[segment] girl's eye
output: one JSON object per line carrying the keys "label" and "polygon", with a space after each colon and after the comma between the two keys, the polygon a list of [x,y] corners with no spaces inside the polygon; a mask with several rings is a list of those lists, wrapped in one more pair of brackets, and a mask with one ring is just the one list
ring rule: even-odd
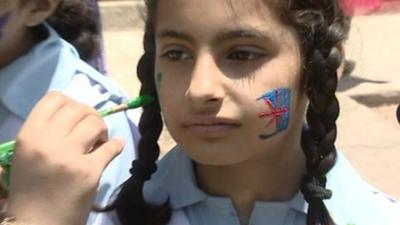
{"label": "girl's eye", "polygon": [[262,58],[266,56],[266,54],[258,52],[246,50],[238,50],[231,52],[227,57],[228,59],[233,60],[246,61],[257,60]]}
{"label": "girl's eye", "polygon": [[166,58],[173,61],[184,60],[186,60],[191,59],[191,55],[186,52],[182,50],[172,50],[168,51],[161,56],[162,57]]}

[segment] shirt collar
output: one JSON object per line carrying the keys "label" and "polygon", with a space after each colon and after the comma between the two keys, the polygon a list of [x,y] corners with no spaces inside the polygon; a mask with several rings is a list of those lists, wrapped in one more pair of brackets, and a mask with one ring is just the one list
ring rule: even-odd
{"label": "shirt collar", "polygon": [[[156,204],[164,204],[168,199],[173,209],[178,209],[192,205],[205,200],[209,196],[197,187],[193,164],[191,160],[180,147],[174,147],[158,164],[158,169],[150,181],[146,182],[144,190],[144,196],[147,201]],[[367,185],[354,170],[342,153],[338,150],[338,155],[336,163],[332,170],[327,174],[327,188],[333,191],[333,197],[325,202],[330,212],[333,215],[340,210],[344,202],[351,202],[358,193],[370,190]],[[301,213],[307,214],[308,205],[299,191],[293,198],[288,201],[291,208]],[[262,201],[257,203],[262,205]]]}
{"label": "shirt collar", "polygon": [[0,70],[0,99],[9,110],[21,118],[26,118],[29,113],[34,106],[49,89],[61,90],[66,87],[68,83],[74,74],[70,67],[66,66],[64,61],[70,57],[79,58],[78,54],[74,48],[61,39],[59,35],[47,24],[43,24],[48,33],[48,38],[38,43],[28,52],[4,68]]}
{"label": "shirt collar", "polygon": [[173,209],[179,209],[196,203],[204,200],[207,196],[202,190],[197,187],[192,160],[178,147],[176,147],[159,161],[157,172],[152,176],[151,180],[145,183],[144,190],[144,196],[147,201],[156,204],[163,204],[168,200]]}
{"label": "shirt collar", "polygon": [[[175,149],[171,151],[158,163],[159,168],[150,181],[146,182],[144,189],[144,196],[146,201],[159,205],[168,201],[174,210],[178,210],[201,202],[207,204],[216,209],[224,210],[230,209],[231,203],[227,200],[216,197],[208,196],[197,187],[193,168],[193,164],[189,157],[177,146]],[[346,224],[350,222],[361,221],[365,221],[365,212],[371,212],[376,213],[376,207],[389,211],[386,216],[391,214],[396,215],[397,210],[394,206],[385,204],[390,200],[375,195],[376,189],[364,181],[353,168],[342,152],[338,151],[336,164],[327,175],[327,188],[333,191],[332,198],[324,202],[331,216],[334,220],[336,224]],[[288,208],[292,209],[304,215],[307,215],[308,205],[304,199],[303,195],[299,192],[291,199],[285,202],[270,203],[266,202],[256,202],[256,215],[263,215],[266,210],[270,212],[280,208],[284,210]]]}
{"label": "shirt collar", "polygon": [[[181,148],[177,146],[166,155],[158,164],[158,171],[152,176],[151,180],[145,183],[144,192],[144,198],[149,202],[155,204],[162,204],[168,201],[174,210],[186,207],[208,199],[209,196],[196,185],[196,179],[192,161],[184,152]],[[299,192],[291,199],[285,203],[291,208],[303,213],[307,213],[308,206],[304,199],[302,194]],[[263,205],[262,201],[256,204]]]}

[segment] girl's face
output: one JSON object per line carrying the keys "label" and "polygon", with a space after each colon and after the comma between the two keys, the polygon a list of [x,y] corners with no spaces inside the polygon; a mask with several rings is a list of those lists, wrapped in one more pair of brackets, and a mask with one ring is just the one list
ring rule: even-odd
{"label": "girl's face", "polygon": [[59,0],[0,0],[0,68],[1,68],[14,60],[31,48],[35,43],[34,33],[32,28],[40,24],[51,15],[59,3]]}
{"label": "girl's face", "polygon": [[25,17],[27,12],[20,6],[20,0],[0,0],[0,50],[10,44],[15,37],[16,34],[21,32],[25,26]]}
{"label": "girl's face", "polygon": [[156,69],[155,78],[163,114],[168,128],[172,136],[191,158],[199,163],[211,165],[226,165],[238,163],[261,156],[272,158],[277,154],[284,154],[287,146],[299,145],[299,136],[305,105],[304,97],[300,93],[300,72],[301,60],[298,40],[294,32],[279,20],[264,1],[252,0],[205,0],[199,1],[177,0],[163,0],[158,2],[156,26]]}
{"label": "girl's face", "polygon": [[[33,19],[29,18],[30,12],[29,8],[21,5],[20,0],[0,0],[0,69],[12,62],[30,48],[33,43],[32,38],[32,34],[28,32],[28,28],[27,24],[31,24]],[[29,0],[28,3],[31,4],[33,0]]]}

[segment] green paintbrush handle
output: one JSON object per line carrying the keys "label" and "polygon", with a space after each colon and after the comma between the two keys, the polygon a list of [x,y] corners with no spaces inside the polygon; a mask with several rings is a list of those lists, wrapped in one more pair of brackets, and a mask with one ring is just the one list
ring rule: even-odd
{"label": "green paintbrush handle", "polygon": [[[10,183],[10,175],[11,163],[14,150],[16,145],[16,141],[10,141],[5,143],[0,144],[0,166],[3,166],[4,171],[2,179],[6,187],[4,188],[8,188]],[[130,109],[132,109],[148,105],[149,104],[154,101],[155,97],[144,95],[131,100],[126,103],[116,106],[110,109],[99,111],[100,116],[105,117],[109,115]]]}
{"label": "green paintbrush handle", "polygon": [[[99,111],[100,116],[104,117],[116,113],[126,110],[131,109],[137,108],[148,105],[149,104],[154,101],[154,97],[146,95],[143,95],[131,100],[130,100],[126,103],[117,106],[110,109]],[[0,144],[0,166],[9,166],[11,163],[12,155],[15,148],[16,142],[14,141],[10,141],[5,143]]]}
{"label": "green paintbrush handle", "polygon": [[1,144],[0,145],[0,164],[1,166],[5,166],[10,165],[11,160],[13,151],[15,149],[16,141],[11,141]]}

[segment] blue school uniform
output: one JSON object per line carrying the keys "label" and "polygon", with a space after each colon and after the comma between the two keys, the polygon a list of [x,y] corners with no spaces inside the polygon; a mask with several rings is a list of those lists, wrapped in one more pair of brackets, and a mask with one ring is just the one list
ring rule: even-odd
{"label": "blue school uniform", "polygon": [[[223,225],[241,225],[240,221],[231,200],[227,197],[211,196],[200,189],[196,184],[196,179],[192,161],[178,145],[158,162],[158,170],[144,186],[144,197],[147,202],[160,205],[168,200],[173,209],[173,214],[169,225],[208,225],[212,224]],[[341,152],[339,152],[336,164],[328,174],[327,188],[333,191],[333,195],[331,199],[324,201],[336,225],[400,225],[400,204],[365,182],[355,171]],[[304,199],[303,195],[299,192],[291,199],[281,202],[268,202],[256,201],[250,218],[249,225],[305,225],[308,206]],[[99,220],[101,225],[119,224],[116,214],[110,213]]]}
{"label": "blue school uniform", "polygon": [[[125,96],[111,80],[103,76],[79,59],[79,55],[73,46],[61,39],[53,29],[47,25],[43,25],[48,31],[48,38],[35,45],[30,51],[4,68],[0,70],[0,142],[14,140],[21,126],[31,110],[41,97],[51,90],[59,91],[81,102],[94,107],[98,110],[108,108],[127,100]],[[108,127],[109,137],[123,137],[126,141],[126,145],[122,153],[113,160],[106,169],[101,177],[99,189],[95,202],[100,205],[106,205],[113,191],[130,176],[129,171],[131,162],[135,155],[135,145],[139,136],[136,125],[141,112],[137,110],[128,111],[112,115],[105,118]],[[95,224],[98,215],[94,213],[89,216],[88,224]]]}
{"label": "blue school uniform", "polygon": [[[226,197],[211,196],[198,188],[191,159],[177,146],[161,160],[157,171],[145,185],[144,192],[145,199],[149,202],[156,204],[164,203],[168,199],[175,213],[174,220],[170,225],[207,225],[211,224],[226,225],[240,225],[240,221],[231,200]],[[400,225],[400,204],[365,182],[352,167],[343,154],[339,152],[336,164],[327,176],[328,181],[327,188],[333,191],[333,198],[324,201],[332,217],[337,225]],[[268,202],[256,201],[248,224],[252,225],[305,225],[308,205],[299,191],[292,199],[281,202]]]}

